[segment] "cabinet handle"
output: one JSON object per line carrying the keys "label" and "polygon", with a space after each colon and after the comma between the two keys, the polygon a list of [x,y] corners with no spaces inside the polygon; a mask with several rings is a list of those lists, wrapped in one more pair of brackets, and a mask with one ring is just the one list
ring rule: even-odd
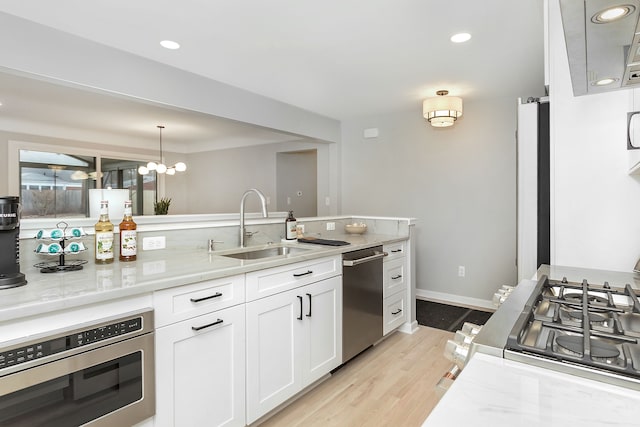
{"label": "cabinet handle", "polygon": [[312,295],[309,293],[305,294],[308,296],[309,300],[309,310],[307,315],[306,313],[306,317],[311,317],[312,315]]}
{"label": "cabinet handle", "polygon": [[217,325],[223,323],[223,321],[222,319],[218,319],[214,322],[206,325],[200,326],[192,326],[192,330],[197,331]]}
{"label": "cabinet handle", "polygon": [[398,275],[391,277],[392,280],[396,280],[402,278],[402,275]]}
{"label": "cabinet handle", "polygon": [[402,252],[402,249],[394,249],[396,250],[391,250],[392,253],[395,253]]}
{"label": "cabinet handle", "polygon": [[299,298],[300,309],[300,313],[299,317],[297,317],[298,320],[302,320],[303,318],[303,297],[301,296],[297,296],[298,300]]}
{"label": "cabinet handle", "polygon": [[313,274],[313,271],[309,270],[303,273],[294,273],[293,276],[296,277],[301,277],[306,275]]}
{"label": "cabinet handle", "polygon": [[191,302],[196,303],[210,299],[220,297],[224,294],[217,292],[213,295],[212,295],[200,298],[190,298]]}
{"label": "cabinet handle", "polygon": [[393,315],[396,315],[400,313],[401,311],[402,313],[402,309],[397,308],[399,309],[395,312],[390,313]]}

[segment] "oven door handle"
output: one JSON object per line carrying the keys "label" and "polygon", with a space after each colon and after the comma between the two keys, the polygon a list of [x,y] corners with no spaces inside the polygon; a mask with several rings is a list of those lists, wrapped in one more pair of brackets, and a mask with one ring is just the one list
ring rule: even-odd
{"label": "oven door handle", "polygon": [[343,260],[343,266],[350,267],[357,266],[357,265],[373,261],[388,256],[388,252],[383,252],[375,251],[373,255],[365,257],[352,260]]}

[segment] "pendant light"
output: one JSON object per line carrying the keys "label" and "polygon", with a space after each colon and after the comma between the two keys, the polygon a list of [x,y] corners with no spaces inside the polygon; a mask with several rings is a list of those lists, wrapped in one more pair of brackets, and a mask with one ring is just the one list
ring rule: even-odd
{"label": "pendant light", "polygon": [[448,96],[448,90],[440,90],[436,92],[437,97],[427,99],[423,101],[423,117],[428,120],[433,127],[445,127],[452,126],[458,118],[462,116],[463,108],[462,98],[450,96]]}
{"label": "pendant light", "polygon": [[162,130],[166,127],[162,125],[157,125],[159,132],[160,157],[160,161],[157,163],[153,161],[148,162],[146,166],[140,166],[138,169],[138,173],[141,175],[145,175],[152,171],[154,171],[158,174],[166,173],[168,175],[175,175],[176,172],[182,172],[186,170],[186,164],[182,162],[179,162],[172,166],[168,167],[163,163],[162,136]]}

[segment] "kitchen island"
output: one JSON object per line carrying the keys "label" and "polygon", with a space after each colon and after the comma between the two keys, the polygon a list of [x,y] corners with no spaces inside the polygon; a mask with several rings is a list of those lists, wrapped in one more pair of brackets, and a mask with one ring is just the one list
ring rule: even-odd
{"label": "kitchen island", "polygon": [[[384,336],[398,329],[411,333],[415,328],[414,305],[409,303],[415,292],[411,260],[413,249],[409,220],[383,218],[371,219],[367,234],[320,233],[338,218],[322,219],[316,222],[305,220],[308,235],[343,241],[344,245],[332,246],[280,240],[281,221],[252,222],[252,233],[261,232],[248,247],[237,249],[238,225],[211,227],[199,224],[161,230],[151,225],[139,231],[139,239],[149,236],[166,241],[166,248],[139,252],[137,261],[98,265],[88,261],[81,270],[42,274],[32,263],[40,254],[27,253],[21,268],[29,282],[26,286],[5,290],[0,305],[0,369],[0,404],[13,401],[17,392],[31,405],[12,404],[5,416],[13,422],[68,423],[70,418],[59,419],[51,407],[60,398],[64,403],[64,416],[97,421],[99,425],[132,425],[141,421],[144,426],[199,425],[243,426],[259,420],[330,376],[343,361],[342,342],[342,254],[379,245],[387,252],[379,281],[382,288],[379,314],[384,321]],[[54,380],[56,399],[34,404],[49,382]],[[113,396],[114,404],[99,421],[100,398],[104,392]],[[93,406],[82,414],[74,405],[86,395],[97,396],[83,400]],[[36,372],[42,372],[46,381],[25,384],[25,379]],[[206,239],[228,242],[216,251]],[[25,235],[21,242],[27,247],[38,243]],[[92,259],[91,249],[76,256]],[[108,377],[94,380],[94,373]]]}

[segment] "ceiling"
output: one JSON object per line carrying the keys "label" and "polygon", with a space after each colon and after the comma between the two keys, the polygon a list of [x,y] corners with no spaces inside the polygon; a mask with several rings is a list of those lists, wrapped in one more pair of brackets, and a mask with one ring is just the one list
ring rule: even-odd
{"label": "ceiling", "polygon": [[[327,0],[320,2],[304,0],[238,0],[234,1],[204,0],[94,0],[26,1],[0,0],[0,11],[14,15],[94,41],[340,120],[412,109],[419,111],[422,99],[434,95],[436,90],[448,89],[451,95],[462,96],[466,102],[504,96],[512,97],[532,95],[519,91],[543,80],[543,9],[541,0],[393,0]],[[246,138],[266,142],[291,135],[271,134],[266,129],[254,129],[258,134]],[[226,121],[228,137],[242,139],[247,127],[236,128],[237,123]],[[450,43],[449,36],[459,32],[471,32],[471,40],[462,44]],[[182,48],[173,51],[162,48],[158,43],[165,38],[179,42]],[[215,126],[200,129],[193,140],[206,140]],[[115,110],[125,108],[123,99],[113,99]],[[0,98],[14,85],[1,86]],[[93,117],[80,122],[95,123],[100,119]],[[77,94],[81,101],[92,102]],[[76,117],[90,109],[84,108]],[[167,135],[172,131],[167,123]]]}

